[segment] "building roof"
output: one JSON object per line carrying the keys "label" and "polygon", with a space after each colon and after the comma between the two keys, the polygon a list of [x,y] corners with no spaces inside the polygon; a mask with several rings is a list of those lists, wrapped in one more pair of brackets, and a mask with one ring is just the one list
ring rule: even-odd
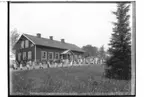
{"label": "building roof", "polygon": [[73,54],[73,52],[69,49],[64,51],[60,54]]}
{"label": "building roof", "polygon": [[27,34],[22,34],[25,36],[29,39],[35,43],[35,45],[46,46],[47,47],[51,47],[63,49],[69,49],[75,51],[82,52],[86,52],[79,47],[73,44],[68,43],[64,42],[66,43],[62,43],[61,41],[46,39],[48,38],[42,38],[44,37],[39,38],[36,36],[31,35]]}

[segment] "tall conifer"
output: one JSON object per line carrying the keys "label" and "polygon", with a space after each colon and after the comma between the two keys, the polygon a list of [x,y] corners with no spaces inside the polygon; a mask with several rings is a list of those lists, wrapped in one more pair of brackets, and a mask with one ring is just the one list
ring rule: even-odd
{"label": "tall conifer", "polygon": [[106,69],[106,76],[108,77],[120,79],[130,79],[131,77],[131,35],[130,31],[129,22],[130,15],[128,14],[130,6],[129,4],[123,3],[118,3],[117,6],[117,11],[113,12],[114,16],[115,14],[116,16],[117,21],[112,23],[114,25],[112,37],[110,41],[110,45],[109,52],[111,55],[111,56],[106,62],[107,67],[110,67]]}

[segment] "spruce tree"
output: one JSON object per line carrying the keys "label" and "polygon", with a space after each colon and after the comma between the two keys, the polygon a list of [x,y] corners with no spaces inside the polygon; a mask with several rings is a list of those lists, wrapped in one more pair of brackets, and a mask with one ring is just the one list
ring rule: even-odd
{"label": "spruce tree", "polygon": [[106,62],[106,64],[108,68],[106,69],[106,73],[105,73],[107,77],[112,78],[123,79],[127,79],[125,80],[131,79],[131,35],[130,31],[129,22],[130,15],[128,13],[130,6],[129,4],[123,3],[118,3],[117,6],[117,11],[112,13],[116,16],[117,21],[115,22],[113,22],[114,27],[113,29],[113,33],[110,42],[110,48],[108,50],[111,55],[111,56]]}
{"label": "spruce tree", "polygon": [[104,49],[104,45],[100,47],[99,52],[99,59],[102,61],[104,61],[106,56],[106,53]]}

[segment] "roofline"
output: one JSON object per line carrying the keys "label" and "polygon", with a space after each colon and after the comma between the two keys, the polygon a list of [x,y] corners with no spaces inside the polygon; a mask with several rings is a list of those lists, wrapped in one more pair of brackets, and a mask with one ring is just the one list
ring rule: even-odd
{"label": "roofline", "polygon": [[23,35],[34,44],[36,45],[34,42],[23,33],[22,35]]}
{"label": "roofline", "polygon": [[20,39],[22,37],[22,33],[21,35],[18,39],[18,40],[17,39],[13,47],[12,46],[12,50],[14,48],[16,44]]}
{"label": "roofline", "polygon": [[36,46],[40,46],[47,47],[60,49],[65,50],[71,50],[72,51],[84,53],[85,51],[80,48],[82,51],[74,50],[69,49],[65,48],[61,48],[48,46],[36,44]]}
{"label": "roofline", "polygon": [[[74,54],[71,49],[66,49],[69,51],[67,52],[71,52],[74,56]],[[65,51],[66,51],[66,50],[65,49]]]}
{"label": "roofline", "polygon": [[22,36],[22,35],[32,42],[32,43],[36,45],[32,40],[25,35],[23,34],[25,33],[21,34],[21,35],[17,41],[15,42],[14,47],[18,41],[19,41]]}
{"label": "roofline", "polygon": [[[18,40],[15,42],[14,46],[15,46],[18,41],[19,41],[23,34],[24,38],[25,37],[35,45],[39,46],[39,45],[39,44],[34,43],[34,41],[33,41],[29,38],[23,33],[22,33]],[[85,51],[84,50],[80,48],[81,50],[82,51],[78,50],[70,50],[73,51],[84,53]],[[40,45],[40,46],[44,46],[45,45]],[[56,47],[51,47],[54,48],[58,48]],[[62,49],[66,49],[64,48],[59,48]],[[46,46],[44,47],[48,47],[50,46]],[[13,47],[13,48],[14,48],[15,47]]]}
{"label": "roofline", "polygon": [[70,50],[72,51],[84,53],[86,51],[82,51],[74,50]]}

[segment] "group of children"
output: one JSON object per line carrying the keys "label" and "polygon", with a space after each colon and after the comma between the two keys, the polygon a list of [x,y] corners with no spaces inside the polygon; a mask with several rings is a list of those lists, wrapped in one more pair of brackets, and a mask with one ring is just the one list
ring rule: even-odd
{"label": "group of children", "polygon": [[89,57],[85,58],[80,58],[72,60],[67,59],[53,60],[49,60],[45,61],[47,60],[39,61],[40,60],[34,61],[28,61],[24,62],[23,60],[23,62],[19,62],[18,64],[17,60],[13,65],[12,68],[15,69],[21,69],[19,70],[26,69],[35,69],[42,68],[57,67],[62,67],[77,66],[83,65],[96,64],[101,64],[105,61],[103,60],[102,60],[96,57],[97,58],[93,57]]}

